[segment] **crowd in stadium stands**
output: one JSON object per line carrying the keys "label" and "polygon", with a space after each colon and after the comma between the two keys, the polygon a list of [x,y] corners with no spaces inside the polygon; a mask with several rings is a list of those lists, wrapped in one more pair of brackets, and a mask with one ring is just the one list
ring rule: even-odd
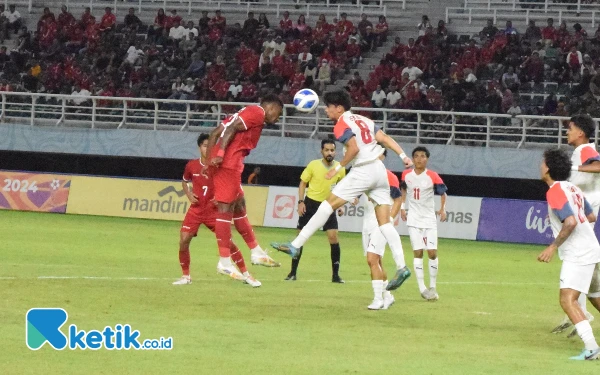
{"label": "crowd in stadium stands", "polygon": [[[163,9],[159,9],[152,25],[143,25],[132,7],[122,21],[118,22],[110,7],[106,8],[102,16],[93,15],[88,7],[80,16],[72,15],[64,5],[57,17],[46,7],[37,24],[37,30],[31,32],[23,25],[13,5],[6,12],[0,4],[0,41],[15,39],[13,49],[0,49],[0,89],[62,94],[232,101],[255,101],[259,96],[268,92],[276,92],[286,102],[291,102],[291,97],[299,88],[310,87],[320,91],[358,64],[364,52],[376,50],[386,39],[388,28],[385,17],[381,16],[374,26],[365,14],[356,25],[343,14],[340,19],[327,20],[322,14],[314,25],[307,25],[303,15],[293,21],[285,11],[281,19],[274,21],[261,14],[257,18],[251,11],[243,24],[229,24],[218,9],[212,17],[205,10],[199,20],[184,20],[174,9],[167,14]],[[84,99],[72,99],[75,104],[87,104]]]}
{"label": "crowd in stadium stands", "polygon": [[[13,4],[6,10],[0,4],[0,41],[14,39],[13,49],[0,48],[0,90],[106,96],[233,101],[254,101],[262,94],[275,92],[288,104],[296,90],[306,87],[322,92],[325,87],[358,65],[364,52],[377,50],[388,37],[388,24],[382,15],[374,25],[364,14],[355,24],[344,15],[329,22],[322,14],[314,25],[307,26],[304,15],[293,21],[285,11],[282,18],[271,23],[264,14],[255,17],[251,11],[243,24],[230,25],[218,9],[212,17],[205,10],[199,20],[183,20],[174,9],[167,14],[160,8],[152,25],[144,25],[131,8],[120,24],[109,6],[101,17],[92,15],[89,8],[76,18],[64,5],[57,17],[47,7],[37,23],[37,30],[29,32]],[[600,28],[588,34],[579,24],[568,26],[564,21],[556,28],[551,18],[541,29],[532,20],[526,30],[516,30],[509,20],[501,30],[490,19],[475,40],[451,35],[441,19],[435,28],[426,15],[415,29],[416,38],[409,38],[406,45],[397,37],[393,47],[366,78],[356,73],[347,85],[355,106],[493,113],[563,115],[583,111],[599,115],[600,75],[595,73],[600,61]],[[82,98],[73,98],[73,104],[90,104]],[[207,110],[196,105],[192,110]]]}
{"label": "crowd in stadium stands", "polygon": [[[407,45],[396,38],[394,47],[365,80],[356,74],[347,86],[356,104],[366,107],[379,107],[430,110],[447,110],[465,112],[548,115],[567,115],[578,112],[585,112],[600,116],[600,67],[600,28],[588,34],[579,24],[568,26],[564,21],[556,28],[552,19],[548,19],[545,27],[538,27],[533,20],[525,30],[517,30],[509,20],[502,29],[496,27],[490,19],[476,38],[479,42],[468,37],[461,42],[457,37],[449,34],[444,22],[440,20],[434,28],[427,16],[423,16],[422,22],[418,26],[418,39],[409,38]],[[520,125],[520,120],[507,121],[507,125]]]}

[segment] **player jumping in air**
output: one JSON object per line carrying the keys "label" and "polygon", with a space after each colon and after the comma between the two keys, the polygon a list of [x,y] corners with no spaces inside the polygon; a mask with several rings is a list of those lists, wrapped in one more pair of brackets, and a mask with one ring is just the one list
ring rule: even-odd
{"label": "player jumping in air", "polygon": [[[179,258],[183,274],[181,278],[173,283],[175,285],[182,285],[191,284],[190,270],[190,253],[189,249],[191,241],[197,234],[199,227],[203,224],[214,233],[215,231],[217,212],[217,207],[214,200],[214,189],[212,181],[201,173],[203,168],[207,162],[207,148],[209,135],[205,134],[201,134],[198,138],[197,142],[201,157],[200,159],[190,160],[187,164],[183,176],[182,187],[187,196],[190,201],[190,206],[183,221],[180,233]],[[241,277],[236,277],[254,287],[258,287],[262,284],[252,277],[248,272],[246,268],[244,259],[241,253],[233,242],[230,243],[230,255],[241,273],[236,273],[235,276],[241,275]],[[192,183],[192,189],[188,186]]]}
{"label": "player jumping in air", "polygon": [[[567,143],[575,148],[571,158],[572,166],[572,171],[569,181],[581,189],[587,201],[591,204],[594,213],[597,217],[600,206],[600,156],[596,150],[594,143],[590,143],[590,139],[593,135],[595,130],[595,125],[593,119],[587,115],[579,115],[571,118],[567,132]],[[560,333],[572,326],[569,316],[565,316],[562,322],[552,330],[552,333]],[[583,292],[579,298],[579,303],[587,318],[590,322],[595,319],[587,310],[586,296]],[[569,334],[568,337],[576,336],[577,332],[574,328]],[[591,223],[593,228],[595,223]]]}
{"label": "player jumping in air", "polygon": [[[341,169],[339,173],[332,179],[326,179],[325,176],[330,169],[335,168],[340,163],[334,160],[335,156],[336,148],[335,142],[331,140],[323,140],[321,143],[321,153],[324,158],[311,161],[305,168],[300,177],[298,211],[299,217],[297,229],[301,231],[308,222],[317,211],[320,205],[329,195],[333,186],[345,176],[345,169]],[[332,268],[332,282],[337,283],[344,283],[339,274],[341,252],[338,237],[338,223],[336,214],[332,213],[323,226],[323,229],[326,233],[330,244]],[[303,249],[301,246],[298,255],[292,259],[292,263],[291,270],[286,279],[292,281],[296,280],[296,275]]]}
{"label": "player jumping in air", "polygon": [[264,124],[273,124],[277,122],[283,110],[283,102],[275,95],[268,95],[263,97],[259,105],[247,106],[235,114],[226,118],[216,129],[211,132],[208,143],[210,159],[209,165],[202,170],[205,174],[207,170],[212,177],[215,188],[215,197],[218,207],[215,230],[217,237],[220,258],[217,268],[217,272],[235,277],[239,277],[230,260],[231,239],[231,220],[233,219],[236,229],[244,239],[251,249],[251,263],[272,267],[281,265],[270,258],[257,242],[251,225],[247,217],[244,195],[241,185],[241,175],[244,168],[243,159],[257,146]]}
{"label": "player jumping in air", "polygon": [[[437,243],[438,241],[436,215],[440,215],[440,221],[446,221],[446,214],[445,210],[447,195],[447,187],[436,172],[426,169],[430,153],[426,147],[417,147],[412,151],[412,156],[415,166],[413,170],[405,170],[401,177],[402,195],[402,202],[401,217],[407,224],[411,244],[414,254],[414,268],[421,296],[428,301],[435,301],[439,299],[436,289],[436,283],[438,271]],[[430,289],[426,287],[424,280],[424,273],[423,250],[427,250],[429,262]],[[435,209],[434,195],[441,195],[441,206],[438,212]],[[408,201],[408,213],[405,207]]]}
{"label": "player jumping in air", "polygon": [[[331,179],[343,168],[354,162],[353,167],[346,177],[337,184],[327,199],[321,203],[317,211],[294,240],[287,243],[272,243],[274,248],[295,258],[299,253],[300,249],[313,234],[326,223],[331,214],[336,210],[364,193],[376,204],[375,211],[380,230],[394,254],[402,254],[403,250],[398,233],[390,221],[391,202],[386,168],[379,157],[385,150],[379,144],[396,152],[403,160],[406,167],[412,166],[412,161],[404,153],[402,149],[392,138],[387,135],[369,119],[363,116],[354,114],[350,111],[351,105],[351,100],[348,94],[342,91],[335,91],[324,94],[325,109],[327,116],[337,123],[334,127],[334,134],[337,140],[343,143],[346,151],[343,160],[326,174],[326,179]],[[398,287],[411,275],[405,264],[403,254],[398,271],[387,287],[392,285],[394,289]]]}
{"label": "player jumping in air", "polygon": [[600,311],[600,245],[596,238],[590,223],[596,220],[592,207],[578,187],[567,181],[569,177],[572,165],[567,154],[563,150],[553,149],[546,151],[540,169],[542,180],[549,185],[549,189],[546,195],[551,226],[555,239],[538,257],[539,262],[550,262],[557,250],[560,258],[563,262],[560,275],[560,305],[576,328],[577,332],[584,343],[585,348],[581,354],[570,358],[576,360],[591,360],[600,358],[600,348],[596,341],[589,321],[577,300],[581,293],[588,294],[588,298],[595,308]]}
{"label": "player jumping in air", "polygon": [[[363,247],[371,273],[372,285],[374,293],[374,300],[367,308],[372,310],[387,309],[396,301],[390,292],[386,290],[388,283],[387,275],[382,264],[382,259],[385,251],[386,243],[385,239],[380,231],[373,203],[369,200],[367,203],[367,210],[363,219],[362,239]],[[391,210],[391,217],[392,221],[399,214],[401,203],[401,194],[399,180],[395,174],[387,169],[387,175],[390,188],[390,196],[393,202]],[[384,160],[387,155],[387,149],[380,157],[380,160]]]}

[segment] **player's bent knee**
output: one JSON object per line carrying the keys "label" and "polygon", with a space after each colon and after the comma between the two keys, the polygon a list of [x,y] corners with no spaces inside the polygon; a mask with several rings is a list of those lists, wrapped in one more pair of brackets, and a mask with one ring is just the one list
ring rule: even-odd
{"label": "player's bent knee", "polygon": [[434,260],[437,259],[437,250],[428,250],[428,256],[430,260]]}
{"label": "player's bent knee", "polygon": [[422,259],[423,257],[423,250],[416,250],[412,253],[414,253],[414,258]]}

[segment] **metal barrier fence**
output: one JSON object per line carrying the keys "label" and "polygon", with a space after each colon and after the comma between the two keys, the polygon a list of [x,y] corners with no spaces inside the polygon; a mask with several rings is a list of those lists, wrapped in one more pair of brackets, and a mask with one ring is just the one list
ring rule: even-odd
{"label": "metal barrier fence", "polygon": [[[235,112],[248,103],[186,101],[178,100],[113,97],[82,97],[66,95],[22,93],[16,92],[0,92],[1,101],[0,112],[0,124],[11,123],[35,126],[46,126],[67,128],[164,130],[198,132],[205,131],[216,126],[227,115]],[[373,108],[353,108],[353,112],[369,116],[390,135],[404,142],[419,144],[439,144],[490,147],[505,147],[512,148],[560,146],[565,144],[564,131],[568,123],[568,117],[541,116],[454,112],[405,110]],[[332,137],[333,123],[327,118],[322,107],[310,115],[296,111],[292,105],[286,105],[278,124],[265,126],[264,134],[272,136],[322,139]],[[73,103],[74,98],[87,101],[79,105]],[[596,127],[596,139],[598,139],[598,127]]]}

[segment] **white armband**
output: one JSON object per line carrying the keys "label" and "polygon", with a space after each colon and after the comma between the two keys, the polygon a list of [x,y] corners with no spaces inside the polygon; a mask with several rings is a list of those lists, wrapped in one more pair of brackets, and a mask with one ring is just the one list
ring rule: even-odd
{"label": "white armband", "polygon": [[339,164],[333,169],[337,172],[342,168],[341,164]]}
{"label": "white armband", "polygon": [[577,166],[573,165],[571,168],[572,171],[579,171],[579,166]]}
{"label": "white armband", "polygon": [[402,159],[403,159],[407,157],[408,156],[404,153],[402,153],[398,156]]}
{"label": "white armband", "polygon": [[401,206],[401,210],[405,210],[406,208],[405,207],[405,203],[402,203]]}

